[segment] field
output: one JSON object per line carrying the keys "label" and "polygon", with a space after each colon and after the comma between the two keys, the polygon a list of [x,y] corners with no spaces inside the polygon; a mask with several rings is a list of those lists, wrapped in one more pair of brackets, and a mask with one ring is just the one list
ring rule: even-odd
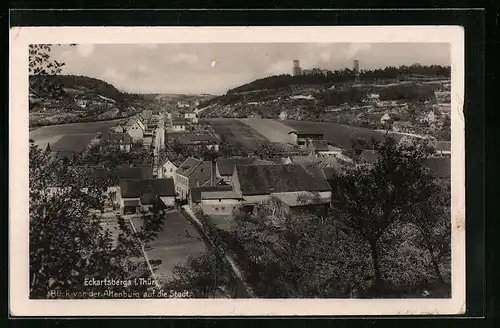
{"label": "field", "polygon": [[73,134],[71,135],[66,135],[62,136],[59,140],[50,146],[52,151],[73,151],[80,152],[84,151],[94,137],[94,134]]}
{"label": "field", "polygon": [[235,145],[240,144],[244,148],[249,151],[254,151],[256,148],[258,142],[263,141],[267,141],[268,139],[255,130],[249,126],[236,119],[206,119],[205,121],[211,125],[212,125],[218,135],[225,138],[229,144]]}
{"label": "field", "polygon": [[283,123],[292,128],[300,131],[302,130],[320,132],[324,134],[324,138],[331,144],[334,146],[346,149],[350,149],[352,147],[351,138],[362,137],[369,141],[370,141],[372,137],[378,140],[382,139],[383,134],[374,130],[335,123],[301,121],[285,120]]}
{"label": "field", "polygon": [[[49,142],[52,150],[54,150],[53,145],[58,143],[63,136],[74,135],[80,135],[80,137],[73,140],[84,139],[83,135],[92,136],[99,132],[105,132],[110,127],[116,126],[120,120],[112,120],[114,121],[91,122],[66,124],[47,126],[41,127],[30,131],[29,137],[35,141],[35,144],[44,149]],[[61,145],[67,146],[69,138]],[[77,147],[81,143],[75,141]]]}
{"label": "field", "polygon": [[247,118],[243,119],[240,119],[240,121],[246,124],[259,133],[264,136],[272,142],[288,144],[289,138],[288,133],[294,129],[290,127],[283,124],[278,121],[270,119],[258,119]]}

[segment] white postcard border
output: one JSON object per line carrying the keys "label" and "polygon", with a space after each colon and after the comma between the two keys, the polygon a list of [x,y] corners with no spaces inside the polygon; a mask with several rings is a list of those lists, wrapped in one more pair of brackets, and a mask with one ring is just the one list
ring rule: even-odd
{"label": "white postcard border", "polygon": [[[10,156],[9,195],[10,206],[9,217],[9,280],[10,314],[18,316],[235,316],[365,315],[456,314],[465,312],[465,127],[463,111],[464,87],[464,28],[457,26],[397,26],[349,27],[318,26],[314,27],[15,27],[10,30],[10,102],[9,131],[10,135],[9,152]],[[378,43],[396,42],[451,43],[452,89],[451,112],[452,160],[451,170],[452,190],[452,297],[448,299],[238,299],[225,300],[219,299],[77,300],[29,300],[29,248],[28,163],[29,141],[28,90],[28,45],[35,43],[55,44],[114,43],[227,43],[239,43],[297,42],[306,43]]]}

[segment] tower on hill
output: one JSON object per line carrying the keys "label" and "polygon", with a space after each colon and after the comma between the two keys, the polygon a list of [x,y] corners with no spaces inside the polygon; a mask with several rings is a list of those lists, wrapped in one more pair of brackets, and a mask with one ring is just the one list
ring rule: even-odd
{"label": "tower on hill", "polygon": [[298,76],[302,74],[302,73],[299,60],[293,60],[293,68],[292,75],[294,76]]}
{"label": "tower on hill", "polygon": [[355,76],[355,81],[359,81],[360,70],[359,69],[359,60],[354,60],[353,63],[353,69]]}

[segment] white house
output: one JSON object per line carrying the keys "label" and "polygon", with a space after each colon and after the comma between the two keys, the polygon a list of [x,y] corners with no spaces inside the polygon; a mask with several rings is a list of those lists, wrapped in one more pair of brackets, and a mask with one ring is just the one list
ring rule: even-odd
{"label": "white house", "polygon": [[201,208],[206,215],[229,216],[233,215],[235,209],[239,207],[242,203],[242,196],[233,190],[231,186],[211,186],[209,187],[196,187],[191,189],[191,196],[189,200],[189,204],[193,209],[197,207]]}
{"label": "white house", "polygon": [[145,126],[140,121],[138,118],[135,117],[130,119],[124,127],[125,130],[130,136],[133,140],[134,141],[142,140],[144,137]]}
{"label": "white house", "polygon": [[287,113],[284,111],[282,111],[279,115],[279,119],[282,120],[286,120],[287,118]]}
{"label": "white house", "polygon": [[161,161],[160,166],[158,170],[158,177],[161,178],[171,178],[175,181],[177,166],[173,163],[167,158],[162,162]]}
{"label": "white house", "polygon": [[387,113],[386,113],[380,118],[380,122],[383,124],[384,124],[390,121],[391,120],[391,116]]}
{"label": "white house", "polygon": [[196,113],[191,111],[189,112],[184,113],[184,119],[193,123],[197,123],[198,121],[198,119]]}
{"label": "white house", "polygon": [[211,186],[215,185],[215,165],[212,165],[212,161],[204,161],[189,156],[182,164],[180,164],[176,171],[175,186],[176,193],[179,199],[185,200],[189,199],[189,193],[191,188],[198,187]]}
{"label": "white house", "polygon": [[186,126],[187,124],[185,120],[172,120],[172,128],[171,128],[173,132],[182,132],[186,131]]}

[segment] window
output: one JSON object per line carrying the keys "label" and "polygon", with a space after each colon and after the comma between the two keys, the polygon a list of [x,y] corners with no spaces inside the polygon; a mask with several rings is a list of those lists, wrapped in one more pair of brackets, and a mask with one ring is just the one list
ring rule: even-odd
{"label": "window", "polygon": [[170,172],[173,172],[173,170],[174,169],[170,168]]}
{"label": "window", "polygon": [[219,211],[219,207],[215,207],[215,211]]}

